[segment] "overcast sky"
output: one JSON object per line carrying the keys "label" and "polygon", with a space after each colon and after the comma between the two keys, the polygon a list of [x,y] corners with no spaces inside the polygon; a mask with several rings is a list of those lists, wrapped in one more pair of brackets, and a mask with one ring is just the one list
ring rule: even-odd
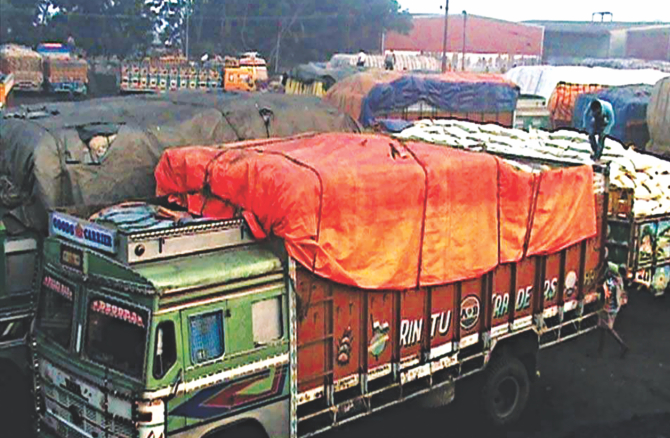
{"label": "overcast sky", "polygon": [[[597,0],[455,0],[449,0],[449,12],[459,14],[465,9],[468,13],[513,21],[536,20],[563,20],[590,21],[592,12],[608,11],[613,13],[614,21],[659,21],[670,22],[670,0],[613,0],[607,1]],[[446,0],[399,0],[401,6],[413,13],[444,13],[440,6],[444,6]]]}

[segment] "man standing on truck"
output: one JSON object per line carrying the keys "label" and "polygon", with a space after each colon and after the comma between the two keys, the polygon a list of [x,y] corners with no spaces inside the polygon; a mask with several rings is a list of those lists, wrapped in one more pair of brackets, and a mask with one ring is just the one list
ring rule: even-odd
{"label": "man standing on truck", "polygon": [[386,52],[385,57],[385,70],[394,70],[395,68],[396,60],[396,56],[393,50],[390,50]]}
{"label": "man standing on truck", "polygon": [[357,56],[357,67],[361,68],[366,66],[365,65],[367,60],[367,56],[364,50],[362,49],[361,48]]}
{"label": "man standing on truck", "polygon": [[[614,111],[610,103],[598,99],[594,99],[587,109],[584,115],[583,125],[589,132],[589,138],[593,152],[593,161],[599,161],[604,149],[605,141],[615,123]],[[598,138],[596,142],[596,135]]]}
{"label": "man standing on truck", "polygon": [[605,275],[605,281],[603,285],[604,293],[604,305],[599,315],[598,325],[601,329],[598,353],[602,354],[604,348],[605,336],[606,331],[611,334],[621,347],[621,356],[623,359],[630,349],[613,327],[624,298],[625,291],[622,277],[619,271],[619,267],[613,263],[609,263]]}

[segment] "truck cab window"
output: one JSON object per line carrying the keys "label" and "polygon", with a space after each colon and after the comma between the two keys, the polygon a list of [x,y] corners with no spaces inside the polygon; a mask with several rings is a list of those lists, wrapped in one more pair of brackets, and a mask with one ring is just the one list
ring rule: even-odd
{"label": "truck cab window", "polygon": [[223,311],[216,311],[190,317],[189,321],[190,335],[191,358],[193,364],[198,364],[212,360],[223,356],[224,350],[223,325]]}
{"label": "truck cab window", "polygon": [[30,324],[30,317],[25,317],[23,318],[6,320],[4,321],[0,321],[0,343],[15,341],[21,339],[23,339],[28,331]]}
{"label": "truck cab window", "polygon": [[282,304],[281,297],[275,297],[273,298],[257,302],[252,305],[252,318],[254,342],[255,346],[266,344],[272,341],[279,339],[283,336],[282,321]]}
{"label": "truck cab window", "polygon": [[43,277],[42,284],[42,293],[40,298],[39,309],[37,320],[38,327],[50,338],[64,348],[68,349],[70,345],[75,294],[73,288],[67,283],[48,274]]}
{"label": "truck cab window", "polygon": [[153,374],[154,378],[159,379],[163,378],[166,374],[176,362],[176,345],[174,323],[171,321],[160,322],[156,330],[155,347],[153,366]]}

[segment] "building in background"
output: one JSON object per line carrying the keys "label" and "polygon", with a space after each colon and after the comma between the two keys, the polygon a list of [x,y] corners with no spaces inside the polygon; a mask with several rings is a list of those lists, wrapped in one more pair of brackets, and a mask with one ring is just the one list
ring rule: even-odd
{"label": "building in background", "polygon": [[670,61],[670,24],[658,25],[632,28],[627,31],[626,40],[626,57],[631,58],[635,58],[650,61]]}
{"label": "building in background", "polygon": [[543,63],[554,64],[574,64],[585,58],[631,58],[652,61],[670,61],[670,23],[593,22],[553,21],[530,21],[526,23],[542,26],[544,30],[544,43],[542,59]]}
{"label": "building in background", "polygon": [[[474,15],[453,14],[448,17],[448,66],[450,70],[461,70],[464,65],[466,70],[473,71],[503,72],[516,65],[532,65],[540,63],[542,57],[544,32],[543,27],[533,24],[511,22]],[[396,32],[389,32],[384,37],[382,51],[389,50],[428,54],[441,58],[443,49],[444,15],[417,15],[412,18],[414,26],[409,35],[403,35]],[[465,52],[465,65],[461,56]]]}

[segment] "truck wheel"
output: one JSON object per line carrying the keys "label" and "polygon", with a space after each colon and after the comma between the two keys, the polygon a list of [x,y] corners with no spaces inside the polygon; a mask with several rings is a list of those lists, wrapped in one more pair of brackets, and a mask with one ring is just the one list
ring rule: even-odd
{"label": "truck wheel", "polygon": [[528,400],[530,391],[530,381],[526,368],[518,358],[510,355],[502,355],[493,360],[486,373],[482,393],[482,407],[490,423],[495,426],[504,426],[512,423],[518,419],[524,410]]}
{"label": "truck wheel", "polygon": [[204,438],[267,438],[267,435],[261,427],[253,423],[243,423],[243,424],[225,429],[217,432],[212,435],[208,435]]}

